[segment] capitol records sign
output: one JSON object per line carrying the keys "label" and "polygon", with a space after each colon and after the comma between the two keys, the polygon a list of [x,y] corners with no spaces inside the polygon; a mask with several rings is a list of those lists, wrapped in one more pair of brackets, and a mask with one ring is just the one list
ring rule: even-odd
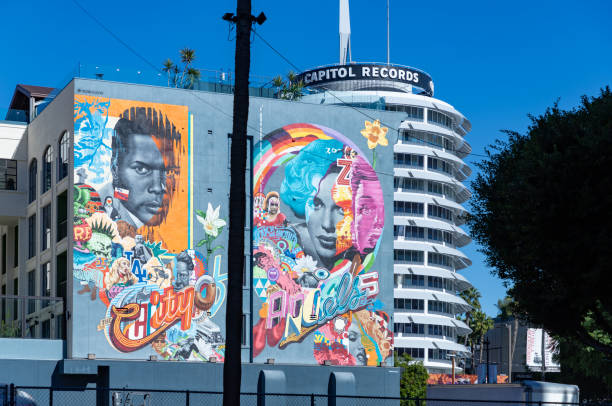
{"label": "capitol records sign", "polygon": [[318,68],[300,73],[297,79],[303,81],[305,86],[319,86],[326,83],[350,80],[387,80],[400,82],[416,86],[422,88],[429,96],[433,96],[434,87],[432,79],[427,73],[416,69],[392,65],[366,64],[352,64],[348,65],[336,65]]}

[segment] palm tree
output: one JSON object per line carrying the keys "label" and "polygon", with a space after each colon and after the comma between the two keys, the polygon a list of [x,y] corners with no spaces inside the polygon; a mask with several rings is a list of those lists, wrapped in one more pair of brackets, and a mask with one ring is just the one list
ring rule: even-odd
{"label": "palm tree", "polygon": [[185,88],[192,89],[195,82],[196,81],[200,79],[201,73],[199,69],[189,67],[186,72],[188,81],[188,83],[185,87]]}
{"label": "palm tree", "polygon": [[162,71],[166,72],[167,74],[168,84],[168,88],[170,85],[170,73],[176,67],[173,61],[169,58],[163,63],[163,66]]}
{"label": "palm tree", "polygon": [[180,57],[181,57],[181,61],[184,65],[184,68],[181,77],[180,81],[181,87],[185,87],[185,83],[184,80],[188,70],[190,66],[196,59],[195,50],[185,47],[179,51]]}
{"label": "palm tree", "polygon": [[[465,300],[473,309],[468,311],[465,314],[465,323],[470,327],[470,322],[471,314],[473,310],[480,310],[481,306],[479,300],[481,296],[480,292],[476,288],[472,287],[471,288],[463,291],[458,295]],[[466,335],[464,341],[464,345],[467,345],[468,341],[469,335]]]}

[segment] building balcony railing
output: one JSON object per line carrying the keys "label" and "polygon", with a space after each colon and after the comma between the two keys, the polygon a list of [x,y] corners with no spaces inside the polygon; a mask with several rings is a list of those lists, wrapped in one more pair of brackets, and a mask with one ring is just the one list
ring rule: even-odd
{"label": "building balcony railing", "polygon": [[23,110],[0,108],[0,121],[6,121],[22,123],[28,123],[28,117],[27,112]]}
{"label": "building balcony railing", "polygon": [[0,338],[32,338],[55,339],[65,339],[64,299],[60,297],[38,296],[0,295]]}

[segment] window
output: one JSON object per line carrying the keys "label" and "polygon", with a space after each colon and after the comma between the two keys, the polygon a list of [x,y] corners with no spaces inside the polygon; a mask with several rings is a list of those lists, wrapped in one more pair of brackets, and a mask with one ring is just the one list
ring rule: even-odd
{"label": "window", "polygon": [[428,265],[439,265],[447,267],[451,267],[452,265],[452,260],[450,256],[448,255],[437,253],[432,252],[428,252]]}
{"label": "window", "polygon": [[36,215],[34,214],[28,218],[28,258],[32,258],[36,253]]}
{"label": "window", "polygon": [[2,258],[2,265],[1,263],[2,270],[2,274],[6,274],[7,264],[7,257],[6,259],[7,253],[7,239],[6,234],[3,234],[2,237],[2,254],[1,252]]}
{"label": "window", "polygon": [[[28,290],[27,295],[30,296],[36,296],[35,287],[35,272],[36,271],[32,270],[28,272],[27,280],[28,278]],[[35,302],[33,299],[29,299],[28,302],[28,314],[34,313],[35,309]]]}
{"label": "window", "polygon": [[19,252],[19,230],[18,226],[14,226],[14,238],[13,242],[14,246],[14,257],[13,266],[16,267],[18,266]]}
{"label": "window", "polygon": [[[14,278],[13,283],[13,295],[19,295],[19,283],[18,278]],[[18,316],[18,305],[17,300],[13,300],[13,320],[17,320]]]}
{"label": "window", "polygon": [[409,119],[411,119],[414,121],[423,121],[424,117],[424,109],[420,107],[389,104],[385,104],[385,110],[392,111],[398,111],[407,113]]}
{"label": "window", "polygon": [[53,150],[51,146],[48,146],[43,156],[43,161],[41,190],[41,194],[47,192],[51,187],[52,178],[51,174],[53,158]]}
{"label": "window", "polygon": [[59,241],[67,236],[67,219],[68,215],[67,208],[68,210],[67,201],[67,191],[65,191],[57,196],[56,212],[56,235],[57,241]]}
{"label": "window", "polygon": [[50,338],[51,334],[51,332],[50,325],[51,327],[50,321],[49,319],[42,321],[42,338]]}
{"label": "window", "polygon": [[50,287],[51,279],[51,263],[47,262],[41,266],[41,296],[51,296],[51,291]]}
{"label": "window", "polygon": [[[55,296],[60,297],[64,299],[64,306],[66,306],[66,299],[67,277],[67,253],[64,251],[56,257],[56,292]],[[50,265],[49,267],[49,278],[50,276]]]}
{"label": "window", "polygon": [[443,284],[442,280],[444,280],[440,277],[436,277],[430,276],[428,278],[428,287],[431,287],[441,289],[443,288]]}
{"label": "window", "polygon": [[445,114],[434,110],[428,109],[427,119],[428,123],[444,127],[452,130],[452,122],[453,122],[451,118]]}
{"label": "window", "polygon": [[424,310],[424,300],[419,299],[394,298],[394,308],[400,310]]}
{"label": "window", "polygon": [[36,199],[37,173],[37,162],[34,158],[30,164],[29,170],[28,191],[28,203],[32,203]]}
{"label": "window", "polygon": [[450,209],[444,208],[440,206],[432,204],[428,204],[428,217],[435,217],[447,220],[452,221],[452,212]]}
{"label": "window", "polygon": [[404,275],[402,287],[407,288],[417,286],[423,287],[424,285],[424,276],[422,275]]}
{"label": "window", "polygon": [[394,252],[394,261],[401,263],[405,263],[424,264],[424,255],[423,251],[419,251],[395,249]]}
{"label": "window", "polygon": [[401,347],[396,349],[398,356],[400,357],[404,354],[406,354],[410,356],[414,359],[423,359],[424,357],[424,348],[401,348]]}
{"label": "window", "polygon": [[422,216],[424,211],[424,204],[422,203],[411,202],[401,201],[394,201],[394,212],[397,214],[411,214],[417,216]]}
{"label": "window", "polygon": [[246,315],[244,314],[242,314],[242,320],[241,339],[241,345],[245,346],[246,344]]}
{"label": "window", "polygon": [[42,208],[41,234],[41,251],[47,250],[50,246],[51,240],[51,205],[47,205]]}
{"label": "window", "polygon": [[4,159],[0,159],[0,190],[17,190],[17,161],[13,160]]}
{"label": "window", "polygon": [[394,180],[394,187],[397,189],[401,188],[401,189],[413,191],[424,191],[424,181],[419,179],[405,178],[400,177],[400,178],[395,177]]}
{"label": "window", "polygon": [[410,334],[417,335],[424,335],[425,328],[425,324],[411,323],[394,323],[394,333]]}
{"label": "window", "polygon": [[59,181],[66,177],[68,173],[69,141],[69,134],[66,130],[62,135],[59,141],[58,145],[58,149],[57,174],[57,181]]}
{"label": "window", "polygon": [[394,237],[403,237],[407,239],[424,239],[424,228],[415,226],[394,226]]}
{"label": "window", "polygon": [[436,148],[449,150],[454,151],[454,146],[453,141],[444,137],[440,135],[426,132],[422,131],[412,130],[401,131],[401,137],[402,143],[414,144],[419,145],[424,145]]}
{"label": "window", "polygon": [[447,302],[437,301],[431,300],[429,301],[428,302],[428,312],[434,312],[451,314],[453,313],[452,304]]}
{"label": "window", "polygon": [[431,170],[440,171],[448,174],[451,175],[453,174],[453,169],[452,164],[440,159],[429,157],[428,156],[427,163],[428,169]]}
{"label": "window", "polygon": [[394,166],[401,166],[408,167],[423,168],[424,166],[424,158],[422,155],[418,155],[399,153],[394,153]]}
{"label": "window", "polygon": [[438,241],[447,243],[452,245],[453,241],[452,233],[445,231],[434,229],[428,229],[428,239],[434,241]]}
{"label": "window", "polygon": [[430,349],[432,348],[428,349],[428,359],[431,360],[448,360],[448,357],[447,357],[450,353],[450,351],[442,349]]}

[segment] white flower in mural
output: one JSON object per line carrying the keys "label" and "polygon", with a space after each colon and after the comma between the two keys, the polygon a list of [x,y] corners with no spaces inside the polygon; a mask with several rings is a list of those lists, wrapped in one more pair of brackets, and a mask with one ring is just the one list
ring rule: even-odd
{"label": "white flower in mural", "polygon": [[205,233],[213,237],[217,237],[219,232],[219,228],[220,228],[226,225],[226,221],[219,218],[220,205],[213,209],[209,201],[205,217],[201,216],[200,214],[196,214],[197,219],[204,227]]}
{"label": "white flower in mural", "polygon": [[316,261],[310,256],[307,255],[303,257],[296,260],[296,264],[294,270],[300,275],[306,272],[312,273],[316,270],[317,265]]}

